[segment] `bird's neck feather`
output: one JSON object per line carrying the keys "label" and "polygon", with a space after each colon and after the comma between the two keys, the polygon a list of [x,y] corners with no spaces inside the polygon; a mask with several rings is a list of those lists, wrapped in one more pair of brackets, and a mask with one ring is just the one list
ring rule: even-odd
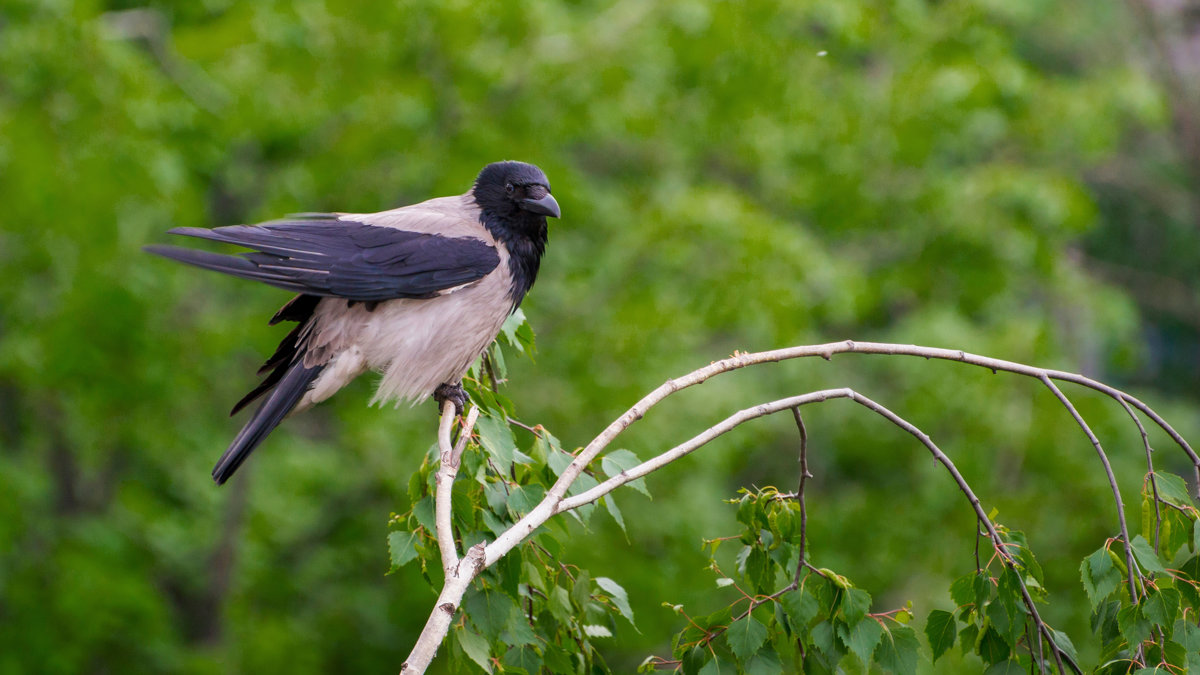
{"label": "bird's neck feather", "polygon": [[509,255],[508,261],[511,283],[509,294],[515,311],[535,281],[548,238],[547,217],[519,210],[514,214],[495,215],[484,210],[481,216],[481,221],[495,239],[504,245]]}

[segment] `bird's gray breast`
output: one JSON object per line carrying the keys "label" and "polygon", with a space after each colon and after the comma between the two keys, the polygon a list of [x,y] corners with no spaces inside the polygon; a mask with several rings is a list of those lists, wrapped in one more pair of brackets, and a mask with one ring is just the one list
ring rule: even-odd
{"label": "bird's gray breast", "polygon": [[479,280],[426,299],[398,299],[381,302],[370,312],[361,302],[351,306],[344,299],[325,298],[317,308],[305,362],[328,364],[324,375],[313,385],[314,402],[327,397],[366,369],[382,372],[383,377],[371,403],[407,400],[416,403],[428,397],[439,384],[458,382],[474,361],[493,340],[511,309],[508,255],[502,244],[497,244],[500,262],[493,272]]}

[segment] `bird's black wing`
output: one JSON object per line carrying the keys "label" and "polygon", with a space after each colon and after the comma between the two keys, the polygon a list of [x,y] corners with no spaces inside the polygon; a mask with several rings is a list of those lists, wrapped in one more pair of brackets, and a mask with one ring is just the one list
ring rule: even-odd
{"label": "bird's black wing", "polygon": [[239,245],[254,250],[237,256],[169,246],[147,246],[146,251],[192,265],[258,281],[295,292],[367,302],[376,302],[390,299],[431,297],[441,291],[475,281],[490,273],[499,263],[499,256],[493,245],[475,237],[456,237],[377,226],[333,218],[275,221],[258,225],[236,225],[211,229],[186,227],[171,229],[172,233]]}

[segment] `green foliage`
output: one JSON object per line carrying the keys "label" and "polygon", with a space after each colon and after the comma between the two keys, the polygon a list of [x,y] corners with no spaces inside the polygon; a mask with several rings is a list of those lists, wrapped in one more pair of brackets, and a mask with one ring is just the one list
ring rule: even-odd
{"label": "green foliage", "polygon": [[[568,453],[655,385],[731,352],[849,338],[932,344],[1093,373],[1134,386],[1191,439],[1197,436],[1194,290],[1200,270],[1195,181],[1180,160],[1170,101],[1150,62],[1157,51],[1122,3],[1066,2],[526,2],[342,1],[10,2],[0,5],[0,542],[0,672],[394,672],[432,607],[430,463],[422,460],[435,435],[432,405],[402,411],[367,408],[372,377],[284,424],[224,488],[213,488],[208,469],[244,420],[223,417],[283,333],[264,324],[286,293],[153,260],[139,251],[173,226],[222,226],[310,210],[375,211],[464,190],[484,162],[506,157],[536,162],[548,172],[564,212],[525,310],[539,335],[536,363],[497,351],[491,364],[511,380],[501,393],[476,387],[474,401],[553,429],[490,439],[456,494],[456,522],[499,527],[538,496],[531,468],[544,456],[554,472]],[[1045,618],[1074,639],[1084,664],[1106,664],[1100,645],[1119,643],[1125,564],[1122,542],[1109,544],[1111,566],[1078,591],[1076,563],[1114,536],[1109,491],[1085,439],[1027,383],[937,364],[850,357],[760,370],[687,392],[639,422],[623,446],[645,458],[744,406],[811,388],[852,384],[934,434],[980,494],[1028,532],[1044,568]],[[711,604],[712,576],[694,542],[738,526],[714,496],[792,476],[794,430],[765,419],[644,482],[655,501],[629,490],[550,528],[563,546],[552,555],[595,574],[594,597],[607,577],[624,587],[638,632],[615,617],[614,636],[590,641],[616,672],[630,672],[683,621],[659,603]],[[822,506],[807,532],[820,561],[880,599],[943,588],[964,574],[974,519],[929,463],[915,458],[912,441],[833,404],[807,418],[814,441],[812,495]],[[1173,507],[1143,509],[1141,533],[1180,592],[1180,616],[1196,605],[1195,521]],[[1107,445],[1122,490],[1135,495],[1143,469],[1141,440],[1117,405],[1082,396],[1078,403]],[[778,599],[844,660],[861,661],[841,640],[818,597],[806,591]],[[467,623],[452,632],[458,661],[491,663],[488,643]],[[977,671],[977,635],[940,655],[940,672]],[[790,672],[789,655],[761,648],[746,672]],[[577,668],[571,651],[547,644],[539,655],[552,672]],[[540,647],[520,645],[491,668],[528,666]],[[504,330],[503,344],[532,349],[532,333],[515,321]],[[1186,469],[1151,428],[1162,473]],[[761,583],[780,554],[768,545],[750,566]],[[512,451],[508,481],[475,482]],[[798,523],[782,514],[765,528],[794,538]],[[624,465],[616,454],[588,478],[610,477]],[[1178,484],[1163,476],[1158,491],[1179,506]],[[747,593],[757,591],[730,560],[721,563]],[[1190,634],[1180,619],[1164,651]]]}
{"label": "green foliage", "polygon": [[[1143,532],[1132,537],[1129,552],[1135,562],[1133,590],[1129,585],[1129,569],[1120,540],[1110,540],[1082,561],[1081,578],[1093,606],[1092,621],[1093,632],[1100,638],[1103,664],[1099,671],[1107,673],[1126,672],[1136,667],[1138,672],[1170,671],[1187,672],[1197,664],[1200,629],[1194,630],[1193,621],[1200,612],[1200,550],[1190,534],[1200,528],[1200,512],[1187,494],[1182,478],[1168,473],[1147,474],[1142,494],[1144,514],[1151,514],[1143,523]],[[1189,533],[1183,537],[1170,537],[1172,531]],[[1158,545],[1151,544],[1148,538],[1156,539]]]}
{"label": "green foliage", "polygon": [[[598,650],[598,641],[613,637],[619,628],[615,618],[620,616],[636,629],[635,617],[625,588],[611,577],[593,577],[589,570],[570,564],[562,553],[567,534],[561,522],[552,521],[480,575],[465,597],[452,630],[451,651],[456,670],[471,664],[485,671],[540,673],[611,672]],[[514,407],[498,391],[507,374],[501,345],[518,353],[533,354],[533,334],[519,313],[506,322],[503,336],[473,368],[466,386],[483,412],[462,457],[458,478],[452,489],[452,522],[459,551],[503,533],[540,502],[571,458],[555,437],[539,426],[530,431],[509,424]],[[409,499],[415,506],[407,513],[392,517],[392,531],[388,536],[393,571],[416,560],[430,584],[439,585],[441,562],[432,510],[437,458],[432,450],[409,484]],[[587,526],[595,509],[580,509],[579,520]],[[625,451],[618,461],[636,463],[636,457]]]}
{"label": "green foliage", "polygon": [[[797,497],[769,487],[753,491],[743,490],[735,511],[742,528],[739,534],[708,541],[705,548],[711,553],[709,568],[716,576],[721,595],[736,593],[734,600],[706,617],[691,616],[680,604],[672,607],[689,624],[672,639],[672,658],[652,657],[643,664],[646,670],[669,668],[684,672],[702,672],[723,663],[730,672],[836,671],[844,660],[855,659],[864,667],[874,664],[891,673],[915,673],[919,644],[916,633],[906,625],[912,618],[909,608],[871,613],[872,601],[870,594],[831,570],[809,567],[801,557],[801,532],[795,525],[803,508]],[[726,540],[742,544],[734,557],[736,573],[727,577],[716,554]]]}

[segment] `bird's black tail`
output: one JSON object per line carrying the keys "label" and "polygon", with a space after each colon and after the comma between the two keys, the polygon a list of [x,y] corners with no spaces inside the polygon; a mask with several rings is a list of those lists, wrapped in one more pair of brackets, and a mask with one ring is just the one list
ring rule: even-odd
{"label": "bird's black tail", "polygon": [[323,369],[322,365],[305,368],[302,357],[293,361],[261,404],[219,460],[213,470],[212,475],[217,484],[223,484],[237,469],[249,455],[300,401],[304,394]]}

